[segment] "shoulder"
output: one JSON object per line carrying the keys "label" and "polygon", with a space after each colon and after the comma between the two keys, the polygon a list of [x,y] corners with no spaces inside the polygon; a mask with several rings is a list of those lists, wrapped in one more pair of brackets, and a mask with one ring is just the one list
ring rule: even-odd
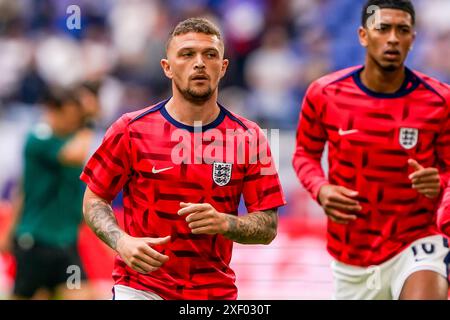
{"label": "shoulder", "polygon": [[145,118],[150,117],[157,113],[156,111],[160,110],[162,106],[164,106],[165,101],[135,111],[124,114],[115,121],[109,128],[108,132],[117,132],[115,133],[122,132],[128,130],[129,126],[138,121]]}
{"label": "shoulder", "polygon": [[307,90],[307,94],[311,95],[315,95],[319,94],[327,87],[331,85],[339,82],[349,78],[353,76],[353,74],[362,68],[362,66],[354,66],[352,67],[346,68],[326,75],[312,82]]}
{"label": "shoulder", "polygon": [[449,104],[450,107],[450,85],[447,84],[439,80],[416,70],[412,70],[412,71],[421,81],[428,89],[434,92],[442,98],[446,100],[448,106]]}
{"label": "shoulder", "polygon": [[51,127],[46,123],[40,122],[42,123],[38,123],[32,127],[27,137],[27,141],[32,142],[43,141],[47,141],[53,138],[53,131]]}
{"label": "shoulder", "polygon": [[245,131],[257,131],[261,130],[261,129],[257,123],[246,118],[242,116],[230,111],[222,106],[221,107],[224,112],[225,112],[225,116],[231,121],[235,123],[235,128],[237,129],[241,129]]}
{"label": "shoulder", "polygon": [[42,150],[50,146],[59,142],[59,140],[55,138],[52,128],[48,124],[41,122],[33,126],[28,133],[25,139],[25,147],[27,151],[34,150]]}

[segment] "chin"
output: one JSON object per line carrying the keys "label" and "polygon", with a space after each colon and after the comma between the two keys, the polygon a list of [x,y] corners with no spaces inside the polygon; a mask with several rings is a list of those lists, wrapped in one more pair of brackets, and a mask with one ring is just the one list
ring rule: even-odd
{"label": "chin", "polygon": [[387,64],[382,64],[381,66],[384,71],[389,72],[393,72],[398,70],[403,65],[395,63],[394,63],[391,63]]}
{"label": "chin", "polygon": [[182,91],[183,96],[188,100],[194,103],[198,103],[199,104],[203,103],[211,98],[213,91],[209,89],[207,90],[203,90],[199,91],[190,89],[191,90]]}

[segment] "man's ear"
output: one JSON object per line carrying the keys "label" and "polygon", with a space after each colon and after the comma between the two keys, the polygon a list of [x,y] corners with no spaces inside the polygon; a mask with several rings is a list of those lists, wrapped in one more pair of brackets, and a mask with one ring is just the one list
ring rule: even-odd
{"label": "man's ear", "polygon": [[164,73],[169,79],[172,79],[173,77],[170,65],[168,59],[161,59],[160,63]]}
{"label": "man's ear", "polygon": [[415,30],[413,34],[413,39],[410,49],[411,52],[414,46],[415,41],[417,37],[417,33]]}
{"label": "man's ear", "polygon": [[361,26],[358,30],[359,41],[362,46],[366,48],[368,47],[368,29],[365,28]]}
{"label": "man's ear", "polygon": [[224,76],[226,73],[227,69],[229,65],[229,61],[228,59],[224,59],[222,63],[222,67],[220,75],[220,78],[224,77]]}

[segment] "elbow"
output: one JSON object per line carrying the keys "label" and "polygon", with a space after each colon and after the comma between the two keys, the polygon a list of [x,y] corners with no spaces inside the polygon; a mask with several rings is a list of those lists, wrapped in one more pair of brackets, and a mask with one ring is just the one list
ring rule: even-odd
{"label": "elbow", "polygon": [[268,245],[272,243],[272,241],[276,238],[277,234],[277,229],[276,227],[274,228],[270,228],[269,232],[267,237],[263,243],[264,245]]}
{"label": "elbow", "polygon": [[85,222],[89,225],[88,209],[88,205],[85,200],[84,202],[83,200],[82,210],[83,218]]}

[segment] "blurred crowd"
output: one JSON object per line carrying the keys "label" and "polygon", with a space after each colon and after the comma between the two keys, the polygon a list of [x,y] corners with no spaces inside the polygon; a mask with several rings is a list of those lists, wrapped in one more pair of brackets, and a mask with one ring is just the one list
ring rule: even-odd
{"label": "blurred crowd", "polygon": [[[290,133],[295,129],[302,97],[310,82],[331,71],[357,64],[363,63],[364,52],[358,43],[357,30],[360,23],[360,8],[364,0],[181,0],[0,0],[0,141],[3,171],[0,175],[0,191],[3,198],[7,197],[9,180],[17,176],[20,170],[21,137],[41,114],[40,99],[47,86],[70,87],[87,80],[100,83],[99,94],[101,113],[98,129],[103,130],[115,119],[123,113],[153,104],[168,96],[169,82],[162,73],[159,62],[164,55],[167,36],[176,23],[187,17],[202,16],[210,18],[222,29],[226,43],[226,55],[231,61],[229,70],[221,85],[220,100],[228,108],[258,122],[264,128],[277,128]],[[409,65],[450,83],[450,23],[448,19],[450,0],[415,0],[418,16],[418,40],[409,60]],[[78,6],[81,19],[80,28],[69,29],[67,21],[73,13],[71,5]],[[281,150],[282,157],[290,157],[291,150]]]}

